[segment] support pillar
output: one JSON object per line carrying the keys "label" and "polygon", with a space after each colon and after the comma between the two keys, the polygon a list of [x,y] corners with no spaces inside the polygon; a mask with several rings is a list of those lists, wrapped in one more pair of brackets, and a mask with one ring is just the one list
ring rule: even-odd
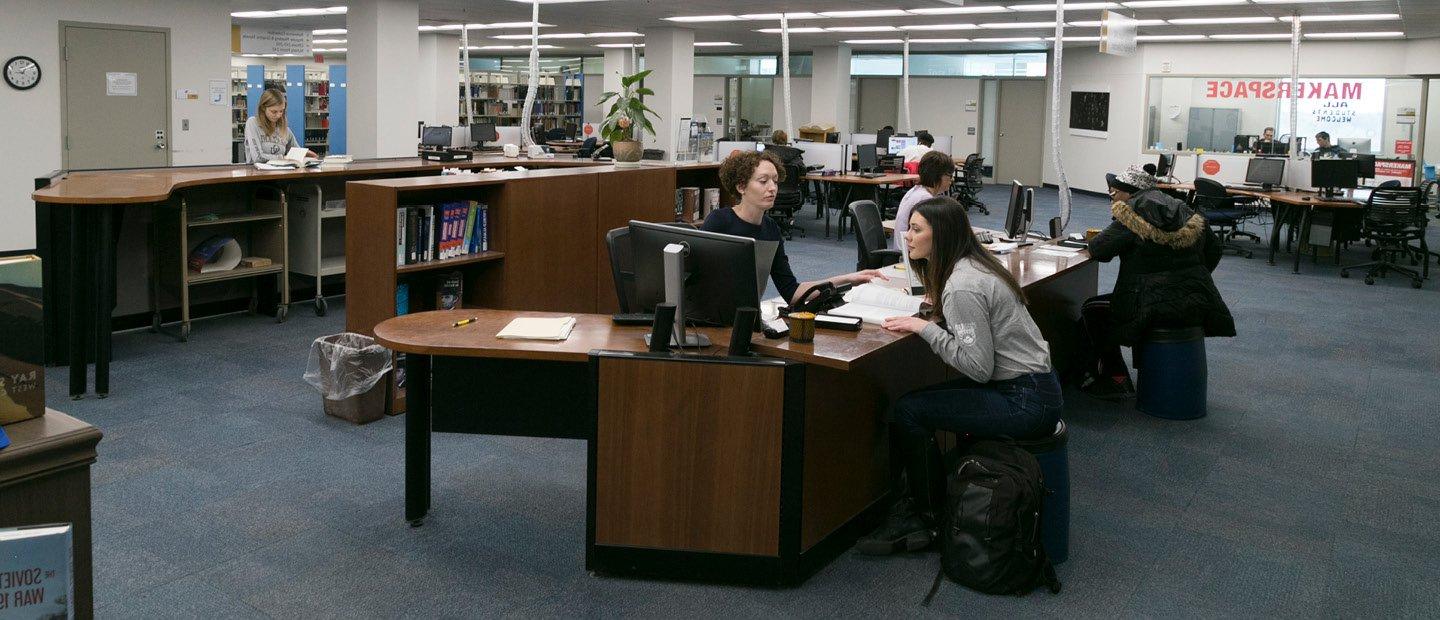
{"label": "support pillar", "polygon": [[852,121],[850,117],[851,61],[851,48],[847,45],[817,47],[813,48],[810,121],[816,124],[833,124],[841,133],[849,133],[852,128]]}
{"label": "support pillar", "polygon": [[417,142],[416,123],[422,119],[416,96],[419,84],[416,68],[419,62],[418,0],[354,0],[348,4],[347,23],[348,104],[349,152],[356,158],[414,156]]}
{"label": "support pillar", "polygon": [[460,87],[459,50],[460,39],[457,35],[443,34],[421,34],[419,38],[418,86],[417,93],[419,120],[429,125],[439,125],[456,126],[460,123],[459,100]]}
{"label": "support pillar", "polygon": [[653,122],[656,135],[646,136],[645,147],[665,150],[666,159],[673,159],[676,147],[675,143],[679,119],[693,116],[694,78],[694,31],[674,28],[645,29],[645,68],[654,71],[646,80],[645,85],[656,93],[646,101],[647,105],[658,114],[659,119]]}

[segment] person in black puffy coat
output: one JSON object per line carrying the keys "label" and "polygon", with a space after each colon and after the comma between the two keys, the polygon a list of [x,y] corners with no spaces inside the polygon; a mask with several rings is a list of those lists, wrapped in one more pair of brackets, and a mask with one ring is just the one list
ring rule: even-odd
{"label": "person in black puffy coat", "polygon": [[1207,337],[1231,337],[1236,335],[1234,320],[1210,274],[1219,263],[1222,244],[1206,226],[1203,218],[1181,201],[1157,189],[1153,175],[1134,167],[1118,175],[1107,175],[1114,222],[1089,242],[1090,257],[1106,262],[1118,256],[1122,261],[1113,293],[1088,300],[1082,308],[1082,322],[1095,358],[1081,386],[1084,391],[1100,398],[1115,399],[1133,396],[1134,389],[1119,346],[1136,346],[1144,337],[1147,330],[1159,327],[1203,327]]}

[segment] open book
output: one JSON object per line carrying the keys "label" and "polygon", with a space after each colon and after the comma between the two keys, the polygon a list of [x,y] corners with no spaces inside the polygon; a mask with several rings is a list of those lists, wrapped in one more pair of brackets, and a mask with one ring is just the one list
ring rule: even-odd
{"label": "open book", "polygon": [[829,314],[859,317],[866,323],[880,325],[886,318],[900,316],[913,316],[922,310],[923,298],[909,295],[902,291],[871,283],[866,283],[855,287],[846,293],[843,298],[847,303],[832,310]]}
{"label": "open book", "polygon": [[258,168],[266,170],[291,169],[319,166],[321,162],[318,158],[307,158],[308,149],[301,147],[295,147],[288,150],[285,157],[273,159],[263,163],[258,162],[254,165]]}

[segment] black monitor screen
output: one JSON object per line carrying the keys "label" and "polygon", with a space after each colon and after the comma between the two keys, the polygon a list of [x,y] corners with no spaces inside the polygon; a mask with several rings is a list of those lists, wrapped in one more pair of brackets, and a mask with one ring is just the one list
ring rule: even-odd
{"label": "black monitor screen", "polygon": [[647,312],[653,311],[656,305],[665,301],[664,270],[664,249],[669,244],[684,244],[689,250],[685,258],[684,311],[687,319],[709,325],[729,326],[733,323],[736,309],[742,307],[758,308],[760,295],[765,283],[757,277],[756,242],[750,238],[696,230],[687,226],[659,224],[631,221],[630,226],[636,299],[637,304]]}
{"label": "black monitor screen", "polygon": [[1246,175],[1246,182],[1277,186],[1282,186],[1286,163],[1285,159],[1253,158],[1249,162]]}
{"label": "black monitor screen", "polygon": [[422,139],[421,144],[425,146],[438,147],[447,147],[451,146],[452,134],[452,128],[448,126],[425,126],[422,132]]}
{"label": "black monitor screen", "polygon": [[861,171],[868,171],[872,170],[878,166],[878,159],[876,151],[876,146],[873,144],[862,144],[856,146],[857,152],[857,165]]}
{"label": "black monitor screen", "polygon": [[1375,178],[1375,168],[1376,156],[1372,154],[1359,154],[1355,156],[1355,160],[1358,164],[1359,168],[1358,173],[1358,177],[1371,179]]}
{"label": "black monitor screen", "polygon": [[1005,233],[1009,238],[1016,239],[1024,236],[1028,224],[1026,214],[1027,206],[1025,187],[1017,180],[1012,180],[1011,191],[1005,221]]}
{"label": "black monitor screen", "polygon": [[493,142],[498,141],[498,133],[493,123],[474,123],[470,125],[470,138],[472,142]]}
{"label": "black monitor screen", "polygon": [[1174,156],[1172,155],[1161,154],[1157,163],[1155,175],[1157,177],[1167,177],[1171,175],[1174,161]]}
{"label": "black monitor screen", "polygon": [[1360,170],[1359,161],[1354,159],[1311,159],[1311,185],[1318,188],[1343,189],[1356,188]]}

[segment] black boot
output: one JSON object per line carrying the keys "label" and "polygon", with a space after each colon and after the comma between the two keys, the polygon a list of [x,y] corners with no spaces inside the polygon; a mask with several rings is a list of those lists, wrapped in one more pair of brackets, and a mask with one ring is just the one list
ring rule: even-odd
{"label": "black boot", "polygon": [[939,452],[932,438],[927,440],[906,442],[905,471],[909,489],[893,506],[884,524],[857,542],[856,551],[869,555],[888,555],[905,551],[917,551],[929,547],[935,539],[938,512],[943,504],[943,487],[941,483],[941,465]]}

